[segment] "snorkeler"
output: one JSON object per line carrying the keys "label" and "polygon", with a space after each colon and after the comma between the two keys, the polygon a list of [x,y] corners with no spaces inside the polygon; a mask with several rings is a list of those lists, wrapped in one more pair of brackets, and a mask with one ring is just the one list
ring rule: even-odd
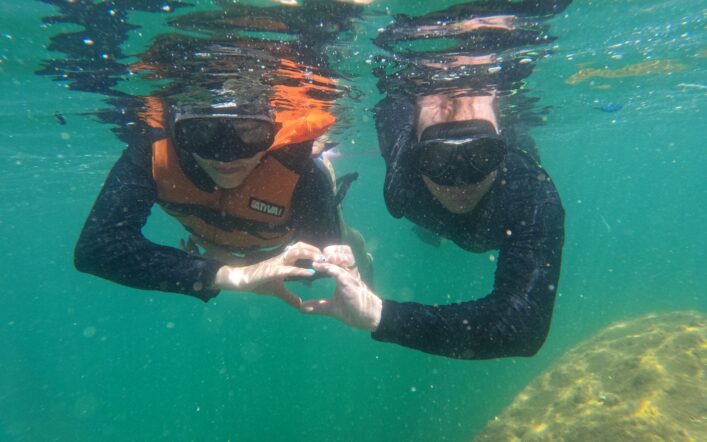
{"label": "snorkeler", "polygon": [[[523,95],[509,94],[529,72],[530,54],[525,50],[499,52],[546,39],[543,27],[519,23],[538,5],[537,15],[560,11],[568,2],[553,8],[542,2],[502,3],[506,8],[517,7],[512,13],[496,9],[498,1],[459,6],[418,19],[399,18],[400,22],[378,36],[379,45],[394,49],[402,41],[440,37],[458,39],[457,51],[396,55],[408,65],[380,81],[388,96],[376,107],[376,122],[381,150],[387,169],[383,191],[388,211],[396,218],[404,217],[432,234],[449,239],[464,250],[475,253],[499,250],[493,291],[482,298],[449,305],[432,305],[384,300],[360,279],[352,252],[345,246],[324,249],[326,261],[314,263],[314,269],[337,278],[337,287],[333,298],[305,301],[302,306],[303,312],[332,316],[352,326],[371,331],[374,339],[454,358],[479,359],[533,355],[541,348],[549,331],[560,272],[564,230],[564,210],[550,175],[539,165],[533,143],[519,130],[502,130],[497,101],[499,95]],[[483,52],[484,44],[494,49]]]}
{"label": "snorkeler", "polygon": [[[329,110],[340,93],[324,69],[305,65],[300,61],[308,52],[294,42],[287,44],[232,38],[206,40],[182,36],[160,37],[131,69],[147,78],[171,79],[165,88],[142,101],[142,110],[118,129],[128,146],[111,171],[87,219],[75,249],[75,264],[78,269],[130,287],[181,293],[207,301],[223,290],[247,291],[274,295],[297,307],[301,300],[283,286],[286,279],[311,278],[314,272],[307,263],[322,257],[319,249],[330,244],[349,243],[362,244],[362,238],[342,222],[339,206],[343,194],[337,194],[330,170],[314,144],[337,120]],[[190,234],[179,248],[158,245],[145,238],[141,231],[155,203],[180,222]]]}
{"label": "snorkeler", "polygon": [[[170,110],[163,133],[150,142],[137,142],[129,146],[113,168],[86,222],[75,250],[75,265],[79,269],[132,287],[186,293],[207,301],[222,289],[269,292],[295,305],[299,300],[283,287],[282,278],[311,276],[311,271],[293,266],[298,259],[315,259],[319,254],[318,248],[297,242],[302,241],[322,245],[339,241],[341,234],[333,187],[327,172],[310,157],[292,154],[295,149],[307,149],[306,143],[273,148],[277,127],[269,113],[250,113],[238,108],[215,107],[198,109],[174,107]],[[183,250],[157,245],[144,238],[140,232],[155,202],[182,223],[191,234]],[[272,287],[264,288],[265,283],[275,283]]]}

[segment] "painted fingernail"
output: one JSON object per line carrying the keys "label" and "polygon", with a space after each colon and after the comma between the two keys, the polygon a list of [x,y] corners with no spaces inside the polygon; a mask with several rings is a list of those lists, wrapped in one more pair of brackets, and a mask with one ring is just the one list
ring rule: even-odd
{"label": "painted fingernail", "polygon": [[306,269],[308,273],[311,273],[309,274],[313,275],[317,272],[313,269]]}

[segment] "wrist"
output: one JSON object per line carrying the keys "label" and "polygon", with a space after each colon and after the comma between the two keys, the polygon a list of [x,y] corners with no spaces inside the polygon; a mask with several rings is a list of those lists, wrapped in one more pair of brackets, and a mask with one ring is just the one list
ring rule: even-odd
{"label": "wrist", "polygon": [[241,267],[222,266],[217,272],[214,280],[213,287],[220,290],[226,289],[227,290],[240,290],[243,282],[244,273]]}
{"label": "wrist", "polygon": [[373,293],[369,291],[370,296],[371,300],[371,305],[369,317],[369,322],[366,327],[369,331],[374,332],[378,329],[382,316],[383,303],[382,299],[377,296]]}

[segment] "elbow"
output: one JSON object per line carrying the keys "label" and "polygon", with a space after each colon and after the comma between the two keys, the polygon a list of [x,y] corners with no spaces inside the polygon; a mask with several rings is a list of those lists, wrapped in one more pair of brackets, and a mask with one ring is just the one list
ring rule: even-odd
{"label": "elbow", "polygon": [[74,249],[73,262],[74,266],[79,272],[86,273],[91,273],[90,260],[87,255],[84,248],[78,246]]}
{"label": "elbow", "polygon": [[542,347],[545,341],[545,336],[541,337],[542,338],[532,337],[523,341],[518,347],[517,353],[513,356],[522,357],[532,357],[536,355]]}
{"label": "elbow", "polygon": [[81,238],[80,237],[74,249],[73,260],[74,267],[80,272],[92,274],[96,274],[97,268],[98,260],[94,251],[95,247],[91,247],[90,243]]}
{"label": "elbow", "polygon": [[[449,352],[451,356],[458,359],[476,360],[523,357],[532,357],[536,355],[542,347],[547,337],[547,330],[543,331],[536,328],[527,327],[523,327],[502,333],[495,338],[491,338],[486,344],[478,345],[478,343],[460,348],[456,348]],[[430,354],[436,352],[429,350]]]}
{"label": "elbow", "polygon": [[536,355],[540,350],[544,344],[548,335],[550,322],[544,320],[543,323],[528,327],[516,330],[511,340],[511,344],[509,347],[510,352],[509,357],[531,357]]}

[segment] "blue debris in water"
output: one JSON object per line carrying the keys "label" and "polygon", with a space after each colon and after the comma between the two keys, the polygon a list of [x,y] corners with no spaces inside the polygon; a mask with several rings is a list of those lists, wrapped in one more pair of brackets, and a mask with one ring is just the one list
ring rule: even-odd
{"label": "blue debris in water", "polygon": [[595,108],[604,112],[616,112],[622,109],[624,105],[617,103],[608,103]]}
{"label": "blue debris in water", "polygon": [[63,115],[58,112],[55,112],[54,115],[55,119],[59,125],[64,125],[66,124],[66,121]]}

